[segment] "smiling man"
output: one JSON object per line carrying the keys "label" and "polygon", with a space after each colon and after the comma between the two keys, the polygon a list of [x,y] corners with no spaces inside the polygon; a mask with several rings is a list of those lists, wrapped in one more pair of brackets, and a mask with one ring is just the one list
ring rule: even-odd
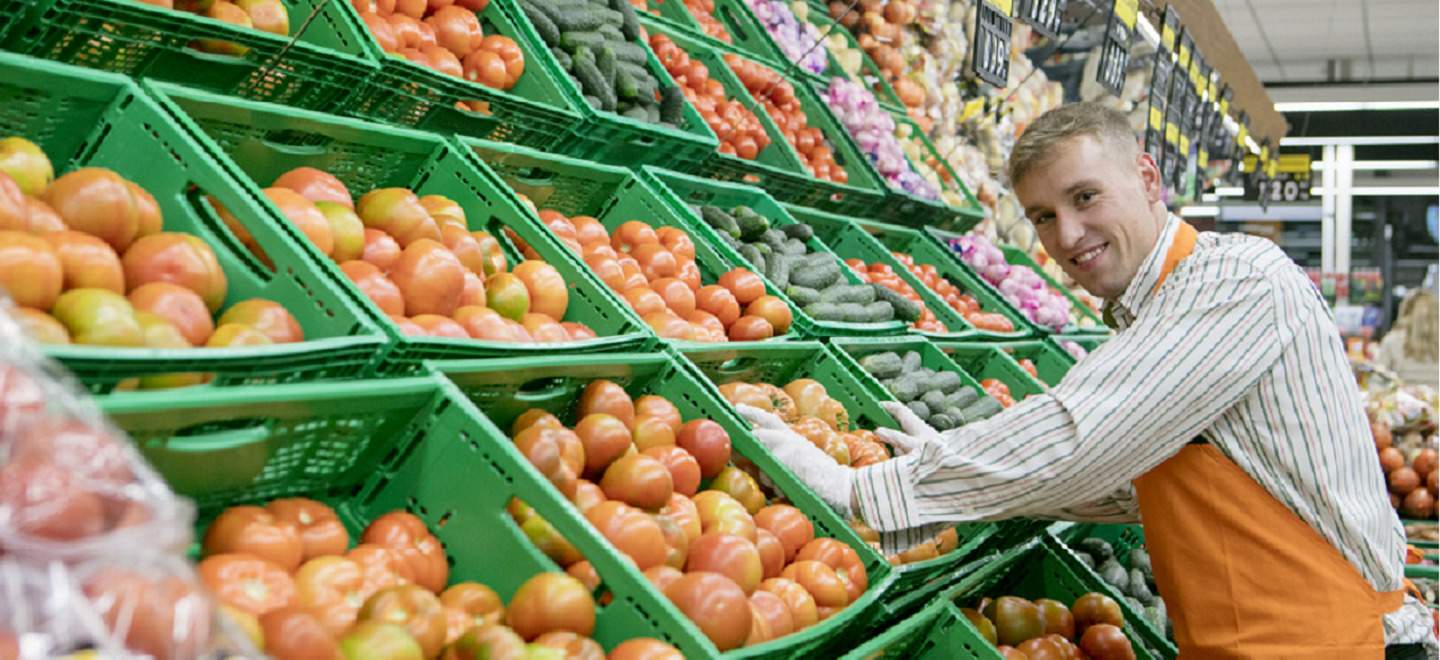
{"label": "smiling man", "polygon": [[1158,166],[1138,146],[1123,114],[1089,103],[1063,106],[1034,121],[1014,147],[1009,170],[1012,185],[1046,250],[1080,285],[1106,300],[1106,316],[1119,331],[1046,394],[1032,396],[995,417],[942,434],[929,428],[902,405],[886,404],[906,432],[880,432],[903,456],[859,470],[841,467],[766,412],[744,408],[763,442],[825,501],[881,530],[887,552],[910,547],[955,522],[1027,516],[1105,522],[1141,522],[1182,658],[1423,658],[1434,644],[1428,609],[1403,591],[1404,531],[1389,502],[1357,388],[1328,307],[1305,275],[1274,243],[1242,235],[1203,234],[1166,212]]}

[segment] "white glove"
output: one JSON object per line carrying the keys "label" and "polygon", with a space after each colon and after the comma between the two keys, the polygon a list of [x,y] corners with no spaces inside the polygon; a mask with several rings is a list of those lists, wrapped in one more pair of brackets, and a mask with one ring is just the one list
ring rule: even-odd
{"label": "white glove", "polygon": [[930,442],[939,442],[942,438],[941,434],[923,421],[907,406],[898,402],[888,401],[880,403],[881,407],[899,422],[903,431],[882,428],[875,431],[876,435],[896,450],[897,455],[903,455],[911,452]]}
{"label": "white glove", "polygon": [[741,404],[736,407],[742,416],[756,425],[755,436],[781,464],[785,466],[805,485],[844,518],[850,518],[853,471],[850,467],[840,465],[830,456],[801,436],[788,428],[778,417],[759,409]]}

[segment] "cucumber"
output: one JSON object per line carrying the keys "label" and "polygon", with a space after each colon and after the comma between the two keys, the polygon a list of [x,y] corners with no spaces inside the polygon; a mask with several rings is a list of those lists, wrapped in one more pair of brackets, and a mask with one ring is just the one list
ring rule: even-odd
{"label": "cucumber", "polygon": [[583,95],[584,101],[591,107],[598,110],[603,109],[601,100],[597,97],[586,94],[588,95]]}
{"label": "cucumber", "polygon": [[617,67],[614,78],[615,83],[613,88],[618,98],[635,99],[639,96],[638,87],[634,79],[623,69]]}
{"label": "cucumber", "polygon": [[908,373],[917,371],[922,368],[922,358],[919,352],[915,351],[908,351],[902,358],[903,371]]}
{"label": "cucumber", "polygon": [[928,406],[921,401],[911,401],[904,404],[916,415],[916,416],[923,420],[929,418],[932,414]]}
{"label": "cucumber", "polygon": [[606,23],[604,15],[589,7],[580,9],[568,9],[558,12],[560,15],[556,21],[556,25],[563,33],[576,32],[588,32],[596,30]]}
{"label": "cucumber", "polygon": [[825,266],[813,266],[808,260],[802,263],[792,271],[791,278],[792,284],[813,288],[818,290],[827,288],[841,279],[839,267],[829,255],[824,255],[829,260]]}
{"label": "cucumber", "polygon": [[933,389],[929,389],[922,394],[919,400],[924,403],[933,410],[942,412],[945,407],[945,401],[943,393]]}
{"label": "cucumber", "polygon": [[805,243],[796,239],[792,238],[785,241],[782,251],[787,254],[799,256],[806,255],[808,248]]}
{"label": "cucumber", "polygon": [[819,302],[815,302],[804,306],[803,311],[808,315],[817,320],[838,320],[843,311],[840,305],[835,303]]}
{"label": "cucumber", "polygon": [[961,426],[961,422],[948,415],[942,413],[932,415],[926,422],[938,431],[947,431]]}
{"label": "cucumber", "polygon": [[641,121],[649,122],[649,113],[646,108],[639,106],[632,106],[618,113],[625,117]]}
{"label": "cucumber", "polygon": [[786,255],[780,254],[772,254],[768,259],[766,276],[776,288],[783,288],[789,285],[790,274],[793,263]]}
{"label": "cucumber", "polygon": [[790,285],[784,291],[787,296],[797,305],[801,306],[802,308],[811,304],[820,302],[821,296],[821,292],[807,287]]}
{"label": "cucumber", "polygon": [[878,301],[863,305],[863,310],[861,313],[862,322],[872,323],[889,321],[894,319],[894,309],[889,303],[881,301]]}
{"label": "cucumber", "polygon": [[645,49],[636,43],[627,42],[611,43],[612,47],[615,48],[617,57],[623,62],[628,62],[643,67],[646,65],[648,58]]}
{"label": "cucumber", "polygon": [[778,252],[783,252],[785,244],[785,235],[777,229],[771,228],[766,230],[760,235],[759,240],[770,246],[773,251]]}
{"label": "cucumber", "polygon": [[948,395],[962,388],[964,384],[960,375],[954,372],[942,371],[932,378],[932,385],[943,393]]}
{"label": "cucumber", "polygon": [[870,285],[842,285],[830,287],[821,292],[821,300],[825,302],[844,303],[854,303],[869,304],[875,300],[875,293]]}
{"label": "cucumber", "polygon": [[537,33],[547,46],[559,46],[561,42],[561,32],[548,15],[537,6],[530,3],[522,2],[521,7],[526,16],[534,27]]}
{"label": "cucumber", "polygon": [[731,248],[737,251],[743,244],[733,237],[728,233],[722,231],[717,233],[722,242],[723,242]]}
{"label": "cucumber", "polygon": [[559,46],[573,53],[582,47],[597,50],[606,45],[607,39],[598,32],[590,31],[572,31],[560,33]]}
{"label": "cucumber", "polygon": [[701,215],[703,220],[712,227],[737,239],[742,235],[738,223],[729,213],[718,207],[708,205],[701,208]]}
{"label": "cucumber", "polygon": [[1104,562],[1114,557],[1115,555],[1113,548],[1109,543],[1100,538],[1090,537],[1082,540],[1076,543],[1076,548],[1080,551],[1094,556],[1100,562]]}
{"label": "cucumber", "polygon": [[603,23],[595,29],[601,34],[607,38],[607,40],[613,43],[624,43],[626,40],[619,27],[612,25]]}
{"label": "cucumber", "polygon": [[574,59],[574,73],[579,80],[585,93],[598,99],[602,110],[613,111],[616,107],[616,99],[612,88],[607,84],[595,61],[593,53],[589,48],[581,46],[576,52]]}
{"label": "cucumber", "polygon": [[865,356],[859,360],[860,366],[869,373],[879,378],[891,378],[903,374],[903,367],[901,359],[898,355],[892,352],[885,352]]}
{"label": "cucumber", "polygon": [[740,224],[742,240],[750,241],[758,239],[770,229],[770,221],[746,206],[739,206],[734,209],[732,214]]}
{"label": "cucumber", "polygon": [[550,50],[552,54],[556,59],[557,63],[567,72],[573,70],[573,61],[570,55],[562,49],[553,46]]}
{"label": "cucumber", "polygon": [[618,63],[613,49],[607,45],[601,48],[596,59],[597,66],[605,80],[613,89],[616,85],[616,80]]}
{"label": "cucumber", "polygon": [[893,381],[889,389],[892,395],[899,401],[903,403],[909,403],[917,399],[920,393],[920,389],[917,383],[912,379],[903,376]]}
{"label": "cucumber", "polygon": [[813,237],[814,233],[813,229],[810,225],[803,223],[796,223],[782,227],[782,231],[786,234],[787,237],[801,241],[806,241]]}
{"label": "cucumber", "polygon": [[815,252],[806,256],[806,267],[823,267],[828,264],[834,264],[834,259],[832,255],[824,252]]}
{"label": "cucumber", "polygon": [[633,6],[626,0],[609,0],[608,5],[611,9],[619,13],[622,18],[622,30],[624,35],[631,40],[635,40],[640,39],[642,30],[636,13]]}
{"label": "cucumber", "polygon": [[895,309],[895,317],[910,324],[918,321],[921,315],[921,307],[898,293],[880,284],[870,284],[869,286],[873,291],[875,299],[887,302]]}
{"label": "cucumber", "polygon": [[742,257],[748,261],[758,270],[763,272],[764,256],[755,245],[745,244],[739,250]]}
{"label": "cucumber", "polygon": [[962,409],[975,403],[980,398],[978,393],[973,389],[966,387],[962,387],[957,390],[947,394],[947,400],[948,404]]}
{"label": "cucumber", "polygon": [[987,397],[980,400],[964,409],[967,419],[982,420],[988,418],[1002,411],[1003,407],[1000,403],[992,398]]}
{"label": "cucumber", "polygon": [[[642,102],[650,98],[642,96],[641,99],[646,115],[647,121],[654,124],[662,123],[661,109],[652,102],[647,104]],[[680,122],[673,122],[677,124]]]}

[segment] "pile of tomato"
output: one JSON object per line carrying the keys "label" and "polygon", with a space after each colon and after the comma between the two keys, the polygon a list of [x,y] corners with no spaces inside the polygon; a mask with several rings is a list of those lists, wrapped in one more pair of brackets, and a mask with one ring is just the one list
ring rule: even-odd
{"label": "pile of tomato", "polygon": [[835,160],[833,149],[820,128],[810,126],[793,85],[777,72],[762,64],[727,53],[723,58],[749,92],[763,105],[785,139],[796,151],[806,172],[817,178],[843,184],[848,183],[848,172]]}
{"label": "pile of tomato", "polygon": [[759,118],[740,101],[727,97],[723,84],[713,77],[704,63],[693,58],[664,34],[655,33],[650,36],[649,42],[658,59],[682,89],[686,97],[720,140],[719,152],[752,161],[770,144],[770,139]]}
{"label": "pile of tomato", "polygon": [[900,252],[892,252],[893,256],[905,266],[920,280],[977,329],[995,332],[1014,332],[1014,324],[1002,314],[983,311],[977,300],[941,275],[933,264],[918,264],[911,255]]}
{"label": "pile of tomato", "polygon": [[949,332],[948,328],[936,318],[934,314],[923,302],[918,292],[896,274],[890,266],[878,262],[867,264],[861,259],[853,258],[844,260],[862,281],[882,285],[919,305],[922,311],[919,319],[911,324],[911,327],[922,331],[941,334]]}
{"label": "pile of tomato", "polygon": [[489,0],[350,0],[381,50],[444,74],[497,89],[507,90],[513,87],[525,71],[525,57],[519,45],[511,38],[498,34],[485,35],[477,15],[485,10]]}
{"label": "pile of tomato", "polygon": [[1028,600],[1012,596],[981,599],[974,609],[962,608],[962,613],[987,641],[996,645],[1001,655],[1008,660],[1134,660],[1136,656],[1131,642],[1122,630],[1124,619],[1119,604],[1107,596],[1097,593],[1087,593],[1076,600],[1071,607],[1052,599]]}
{"label": "pile of tomato", "polygon": [[[551,413],[533,408],[516,418],[511,429],[516,448],[551,482],[620,553],[631,560],[657,588],[722,651],[785,637],[838,613],[861,596],[868,586],[868,575],[857,552],[838,540],[815,536],[813,525],[803,512],[766,495],[757,481],[758,470],[742,457],[732,456],[730,437],[721,425],[704,417],[684,421],[677,407],[659,395],[649,394],[632,399],[625,389],[612,381],[598,380],[586,385],[569,426]],[[517,500],[511,502],[510,514],[539,548],[589,587],[604,589],[591,564],[534,511]]]}
{"label": "pile of tomato", "polygon": [[1007,384],[997,379],[990,378],[982,380],[980,384],[987,394],[998,401],[1003,407],[1007,408],[1014,405],[1015,401],[1011,392]]}
{"label": "pile of tomato", "polygon": [[553,234],[576,254],[662,338],[706,342],[762,340],[788,332],[793,316],[787,303],[775,296],[766,294],[763,279],[745,268],[736,268],[721,275],[714,283],[704,285],[693,240],[685,230],[671,226],[654,227],[640,220],[624,221],[611,233],[595,218],[583,215],[569,216],[548,209],[540,211],[540,218]]}

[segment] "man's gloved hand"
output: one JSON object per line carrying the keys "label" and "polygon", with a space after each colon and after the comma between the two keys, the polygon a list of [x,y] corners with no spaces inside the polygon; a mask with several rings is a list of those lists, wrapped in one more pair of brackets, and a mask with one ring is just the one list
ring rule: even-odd
{"label": "man's gloved hand", "polygon": [[876,429],[876,435],[895,449],[897,455],[903,455],[916,450],[925,443],[942,441],[941,434],[923,421],[906,405],[892,401],[887,401],[880,404],[882,408],[899,422],[903,432],[892,429]]}
{"label": "man's gloved hand", "polygon": [[846,518],[850,517],[853,469],[841,465],[803,437],[791,430],[775,415],[751,406],[740,404],[735,407],[742,416],[756,426],[755,436],[779,462],[786,466],[798,479],[813,491],[840,515]]}

